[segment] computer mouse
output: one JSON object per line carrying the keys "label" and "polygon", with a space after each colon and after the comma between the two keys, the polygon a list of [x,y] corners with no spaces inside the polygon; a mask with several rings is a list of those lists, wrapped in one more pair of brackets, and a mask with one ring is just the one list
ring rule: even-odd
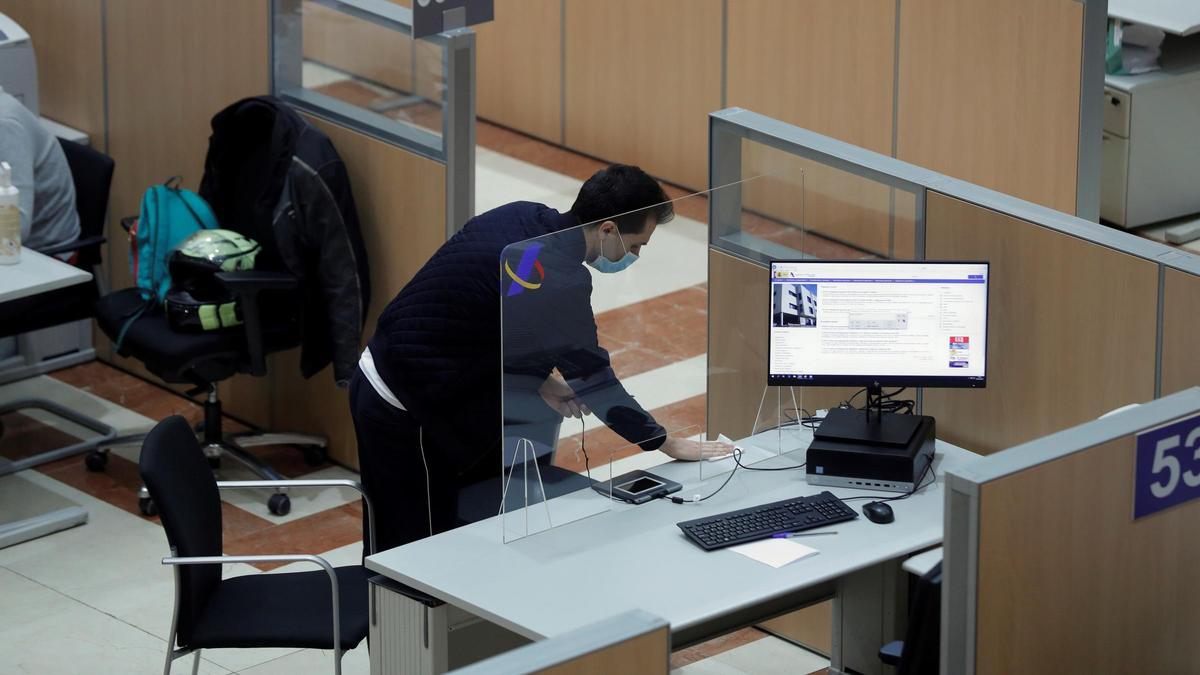
{"label": "computer mouse", "polygon": [[864,505],[862,509],[863,514],[872,522],[880,524],[890,523],[894,521],[894,514],[892,509],[886,502],[878,501],[874,501]]}

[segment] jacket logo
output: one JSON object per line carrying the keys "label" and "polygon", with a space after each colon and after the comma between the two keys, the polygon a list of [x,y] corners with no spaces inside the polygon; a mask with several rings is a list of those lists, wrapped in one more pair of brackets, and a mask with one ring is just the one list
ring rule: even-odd
{"label": "jacket logo", "polygon": [[[504,270],[512,281],[506,295],[510,297],[521,293],[527,289],[532,291],[540,288],[545,279],[545,271],[537,255],[544,244],[534,242],[524,252],[518,264],[517,271],[513,271],[506,259],[504,263]],[[536,282],[530,280],[535,269],[538,275]]]}

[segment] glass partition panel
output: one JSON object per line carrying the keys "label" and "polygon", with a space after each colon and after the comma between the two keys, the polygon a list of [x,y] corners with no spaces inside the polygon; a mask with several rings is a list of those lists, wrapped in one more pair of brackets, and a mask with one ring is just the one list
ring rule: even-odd
{"label": "glass partition panel", "polygon": [[[506,542],[613,509],[613,481],[630,470],[650,468],[679,456],[699,459],[703,454],[720,455],[725,446],[709,443],[721,430],[710,426],[707,390],[709,229],[710,208],[718,194],[743,190],[757,180],[772,178],[785,185],[803,182],[777,172],[608,219],[577,226],[569,216],[546,211],[544,227],[552,232],[507,246],[499,262],[502,329],[504,455],[500,461],[505,483],[500,509]],[[704,460],[671,469],[687,490],[696,491],[721,462]],[[762,217],[747,210],[743,216],[748,224]],[[789,198],[803,200],[798,190]]]}
{"label": "glass partition panel", "polygon": [[[916,251],[916,222],[920,219],[916,186],[855,171],[853,166],[823,162],[821,157],[798,154],[753,139],[724,136],[722,142],[732,146],[722,152],[737,155],[729,164],[735,179],[745,176],[755,177],[740,194],[740,209],[725,210],[726,220],[715,224],[714,246],[765,263],[773,259],[813,258],[836,260],[869,259],[913,259]],[[713,175],[719,180],[730,176],[718,166]]]}

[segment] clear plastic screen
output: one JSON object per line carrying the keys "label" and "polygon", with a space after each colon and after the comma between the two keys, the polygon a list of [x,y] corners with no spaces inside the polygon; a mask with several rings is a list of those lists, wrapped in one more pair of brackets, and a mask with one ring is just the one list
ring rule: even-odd
{"label": "clear plastic screen", "polygon": [[[713,195],[745,187],[745,182],[687,196],[622,218],[653,225],[652,233],[621,232],[602,221],[569,227],[507,246],[499,262],[502,329],[503,444],[501,521],[506,542],[609,511],[616,502],[611,500],[612,479],[632,470],[670,462],[663,443],[697,443],[721,433],[710,424],[708,399],[709,209]],[[671,469],[689,491],[706,480],[705,466],[719,462],[686,461]],[[601,256],[618,268],[627,251],[638,257],[624,269],[603,272],[588,264]],[[667,223],[657,223],[669,210],[674,215]]]}

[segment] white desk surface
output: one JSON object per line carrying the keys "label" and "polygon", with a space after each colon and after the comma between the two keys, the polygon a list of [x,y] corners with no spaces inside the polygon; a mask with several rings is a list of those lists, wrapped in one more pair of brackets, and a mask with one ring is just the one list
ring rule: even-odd
{"label": "white desk surface", "polygon": [[1195,0],[1108,0],[1108,13],[1110,17],[1159,28],[1169,33],[1184,36],[1200,31],[1200,3]]}
{"label": "white desk surface", "polygon": [[[739,470],[723,491],[703,503],[677,505],[663,499],[637,506],[614,502],[608,511],[504,544],[499,517],[490,519],[368,557],[366,567],[535,640],[563,633],[630,609],[642,609],[667,620],[674,631],[691,628],[730,614],[941,543],[943,535],[943,471],[964,466],[978,456],[939,440],[936,447],[935,482],[908,499],[891,502],[896,522],[880,526],[863,518],[830,526],[839,534],[798,540],[821,553],[775,570],[729,550],[705,552],[683,536],[676,522],[822,491],[821,487],[806,484],[804,470],[768,472]],[[673,462],[655,467],[652,472],[684,483],[680,495],[709,494],[726,476],[711,476],[699,487],[697,463]],[[790,466],[802,461],[802,450],[754,466]],[[790,447],[807,448],[812,432],[792,432]],[[604,498],[588,490],[564,496],[558,500],[595,500]],[[841,497],[881,493],[837,488],[829,490]],[[858,512],[866,500],[849,502]]]}
{"label": "white desk surface", "polygon": [[90,273],[51,257],[23,247],[20,261],[14,265],[0,265],[0,303],[90,281],[93,277]]}

